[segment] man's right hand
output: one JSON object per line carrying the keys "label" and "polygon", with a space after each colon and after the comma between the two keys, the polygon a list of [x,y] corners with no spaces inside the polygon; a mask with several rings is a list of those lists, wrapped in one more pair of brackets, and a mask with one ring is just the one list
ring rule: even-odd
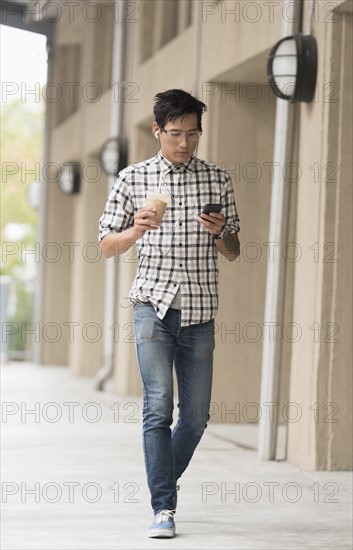
{"label": "man's right hand", "polygon": [[161,221],[157,214],[156,209],[148,207],[144,207],[137,211],[134,217],[134,225],[121,232],[116,232],[112,231],[103,238],[100,245],[104,257],[109,258],[115,255],[123,254],[125,252],[134,245],[137,240],[143,236],[146,231],[151,230],[156,230],[159,228]]}
{"label": "man's right hand", "polygon": [[138,210],[134,217],[134,224],[132,229],[138,238],[142,237],[146,231],[151,230],[155,230],[159,229],[161,221],[157,213],[156,209],[145,206]]}

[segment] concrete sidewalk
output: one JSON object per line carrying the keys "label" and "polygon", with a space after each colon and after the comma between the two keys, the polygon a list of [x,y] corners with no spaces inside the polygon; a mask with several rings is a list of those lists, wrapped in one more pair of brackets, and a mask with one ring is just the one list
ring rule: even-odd
{"label": "concrete sidewalk", "polygon": [[352,549],[352,472],[305,472],[284,462],[262,462],[252,447],[256,439],[256,425],[210,424],[181,483],[176,519],[177,535],[174,539],[147,539],[145,531],[152,518],[145,478],[141,441],[141,400],[122,398],[112,393],[94,392],[92,379],[76,378],[65,368],[10,363],[2,368],[2,512],[1,549],[39,550],[174,549],[295,550],[320,549]]}

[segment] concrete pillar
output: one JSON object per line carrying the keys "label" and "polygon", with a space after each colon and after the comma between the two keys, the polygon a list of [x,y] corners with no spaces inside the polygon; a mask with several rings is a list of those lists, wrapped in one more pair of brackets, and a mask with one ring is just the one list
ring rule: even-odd
{"label": "concrete pillar", "polygon": [[[68,359],[70,309],[71,291],[73,224],[75,197],[63,194],[59,189],[57,183],[63,163],[69,160],[79,161],[80,147],[80,138],[79,98],[75,95],[75,101],[68,102],[67,87],[63,86],[63,82],[79,80],[80,61],[79,46],[82,38],[81,33],[80,18],[75,18],[74,40],[69,41],[71,48],[67,44],[60,31],[72,31],[73,24],[69,25],[65,9],[64,16],[60,21],[52,54],[53,71],[52,79],[62,90],[61,96],[54,102],[50,104],[52,128],[48,156],[48,164],[43,171],[43,184],[46,188],[45,238],[40,253],[40,260],[43,266],[42,288],[43,298],[42,324],[39,335],[41,342],[41,360],[43,364],[67,365]],[[66,55],[66,63],[62,62],[64,51]],[[69,152],[66,150],[69,136]]]}
{"label": "concrete pillar", "polygon": [[303,250],[302,260],[296,264],[294,295],[294,319],[301,327],[302,337],[293,347],[291,366],[290,402],[297,404],[300,416],[297,421],[289,423],[288,444],[288,461],[306,469],[352,469],[352,396],[351,375],[352,345],[350,329],[351,323],[351,304],[347,297],[352,287],[351,234],[352,220],[351,159],[352,141],[351,126],[352,68],[350,59],[352,48],[352,13],[329,14],[336,19],[335,24],[319,26],[315,31],[318,40],[319,64],[316,98],[312,104],[301,106],[299,162],[304,175],[298,185],[298,207],[296,240]]}
{"label": "concrete pillar", "polygon": [[[102,213],[103,193],[106,189],[106,181],[103,177],[102,181],[94,183],[83,179],[80,197],[75,204],[75,213],[73,221],[73,241],[75,245],[75,260],[72,265],[70,312],[70,321],[76,324],[71,327],[73,336],[69,343],[68,364],[76,374],[88,376],[94,375],[102,365],[104,290],[104,260],[97,240],[98,230],[98,221]],[[82,165],[88,166],[89,158]]]}
{"label": "concrete pillar", "polygon": [[[71,244],[73,240],[73,226],[74,198],[63,194],[59,189],[55,181],[50,177],[50,181],[46,180],[47,192],[46,215],[46,235],[40,255],[40,261],[44,263],[43,270],[43,313],[39,336],[42,343],[42,363],[50,365],[67,364],[68,358],[68,343],[69,339],[68,326],[64,324],[70,321],[71,275],[73,265],[70,259]],[[77,144],[77,120],[75,116],[70,125],[71,142],[73,158],[77,159],[75,151]],[[65,159],[55,154],[56,136],[53,134],[50,162],[57,163],[58,167]]]}

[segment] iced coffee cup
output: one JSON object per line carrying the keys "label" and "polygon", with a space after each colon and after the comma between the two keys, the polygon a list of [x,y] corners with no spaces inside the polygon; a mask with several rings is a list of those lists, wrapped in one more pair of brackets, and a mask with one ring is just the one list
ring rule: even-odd
{"label": "iced coffee cup", "polygon": [[162,219],[166,209],[167,205],[169,202],[169,195],[156,192],[148,192],[147,195],[146,206],[150,207],[151,208],[155,208],[158,216],[160,220]]}

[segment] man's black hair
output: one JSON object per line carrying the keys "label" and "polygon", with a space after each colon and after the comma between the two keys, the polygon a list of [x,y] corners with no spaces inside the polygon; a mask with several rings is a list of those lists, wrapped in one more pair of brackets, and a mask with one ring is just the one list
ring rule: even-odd
{"label": "man's black hair", "polygon": [[202,132],[202,126],[201,121],[203,113],[207,110],[207,106],[202,102],[183,90],[179,89],[171,89],[164,92],[159,93],[154,97],[155,102],[153,110],[156,122],[160,128],[164,128],[167,122],[173,122],[179,118],[183,118],[191,114],[197,114],[197,119],[198,129]]}

